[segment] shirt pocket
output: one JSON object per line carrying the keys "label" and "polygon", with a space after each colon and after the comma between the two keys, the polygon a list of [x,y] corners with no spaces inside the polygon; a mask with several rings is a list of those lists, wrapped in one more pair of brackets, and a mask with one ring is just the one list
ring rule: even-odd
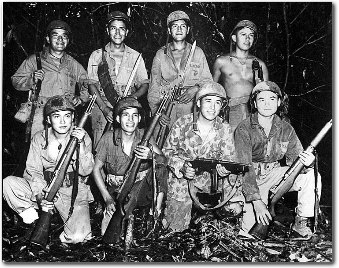
{"label": "shirt pocket", "polygon": [[189,72],[188,74],[190,75],[188,77],[190,80],[197,81],[201,78],[200,77],[201,63],[193,62],[191,62],[189,66]]}

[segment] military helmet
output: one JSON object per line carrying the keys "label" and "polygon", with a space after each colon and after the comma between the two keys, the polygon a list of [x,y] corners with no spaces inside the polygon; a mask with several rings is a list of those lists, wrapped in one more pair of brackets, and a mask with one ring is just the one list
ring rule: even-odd
{"label": "military helmet", "polygon": [[248,20],[243,20],[239,22],[238,22],[234,28],[233,29],[231,33],[232,36],[236,30],[240,28],[248,27],[249,28],[254,32],[255,36],[256,39],[257,35],[257,27],[252,21]]}
{"label": "military helmet", "polygon": [[66,111],[68,110],[74,112],[75,110],[75,108],[73,104],[63,95],[57,95],[48,99],[47,103],[46,103],[44,108],[45,110],[45,115],[47,116],[54,112],[59,111]]}
{"label": "military helmet", "polygon": [[170,24],[175,21],[180,20],[185,20],[189,27],[190,25],[190,19],[188,15],[183,11],[179,10],[175,11],[174,11],[168,15],[167,22],[167,27],[170,27]]}
{"label": "military helmet", "polygon": [[275,82],[268,81],[264,81],[259,83],[252,89],[252,91],[251,96],[253,97],[257,95],[259,93],[263,91],[270,91],[277,94],[280,97],[282,97],[282,93],[280,88],[279,87]]}
{"label": "military helmet", "polygon": [[108,25],[114,20],[120,20],[125,22],[127,28],[129,28],[130,22],[130,20],[128,16],[124,13],[120,11],[114,11],[110,13],[109,13],[107,17],[107,22],[106,26],[110,26]]}
{"label": "military helmet", "polygon": [[122,111],[128,108],[137,108],[141,113],[142,107],[138,100],[133,97],[129,96],[126,97],[122,98],[121,98],[115,106],[115,110],[114,113],[115,117],[119,115]]}
{"label": "military helmet", "polygon": [[223,99],[226,100],[226,92],[224,88],[219,83],[215,82],[208,82],[204,84],[203,84],[199,90],[196,95],[196,102],[203,97],[209,95],[218,96]]}
{"label": "military helmet", "polygon": [[61,20],[55,20],[51,22],[50,22],[48,26],[47,27],[46,32],[48,36],[50,32],[54,29],[62,29],[66,30],[70,35],[72,33],[71,30],[70,26],[65,22]]}

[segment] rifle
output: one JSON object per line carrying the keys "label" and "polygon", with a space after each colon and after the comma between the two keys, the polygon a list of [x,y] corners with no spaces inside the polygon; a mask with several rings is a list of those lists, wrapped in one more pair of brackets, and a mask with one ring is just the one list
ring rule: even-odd
{"label": "rifle", "polygon": [[[124,206],[126,202],[127,197],[131,190],[136,178],[137,173],[141,164],[143,160],[138,158],[134,155],[130,165],[124,176],[124,181],[121,187],[117,196],[116,206],[116,210],[113,215],[111,219],[103,236],[103,242],[109,244],[113,244],[119,241],[121,233],[123,223],[126,216],[128,216],[125,210]],[[149,127],[145,133],[139,145],[147,146],[152,135],[155,127],[164,109],[167,105],[170,98],[173,93],[173,91],[166,93]]]}
{"label": "rifle", "polygon": [[[183,87],[183,82],[189,65],[192,60],[196,46],[196,41],[194,41],[188,58],[185,64],[183,71],[179,73],[178,78],[171,82],[170,86],[168,87],[173,88],[174,92],[170,101],[165,111],[165,115],[169,117],[170,117],[173,108],[176,100],[180,95],[181,94],[181,90]],[[166,133],[168,132],[168,126],[163,126],[161,125],[158,134],[157,132],[156,142],[160,149],[161,149],[165,140]]]}
{"label": "rifle", "polygon": [[[77,145],[78,141],[77,137],[71,137],[60,159],[55,168],[51,177],[51,182],[48,187],[45,191],[45,199],[50,202],[52,202],[55,196],[62,185],[69,165]],[[41,211],[40,216],[30,238],[31,243],[45,248],[47,243],[51,220],[53,213],[52,211]],[[91,113],[93,107],[97,96],[93,95],[91,100],[85,112],[78,125],[81,129],[85,124],[88,117]]]}
{"label": "rifle", "polygon": [[[167,107],[165,111],[165,115],[169,117],[170,116],[175,103],[175,101],[179,96],[180,92],[180,88],[176,86],[175,86],[173,90],[174,91],[169,100],[168,106]],[[156,138],[156,142],[160,149],[162,149],[165,140],[165,136],[167,133],[169,128],[167,125],[165,126],[160,125],[160,128]]]}
{"label": "rifle", "polygon": [[[290,190],[296,178],[300,173],[305,166],[301,163],[299,156],[296,159],[284,175],[281,181],[274,187],[270,191],[271,193],[269,201],[269,211],[273,218],[275,214],[274,206],[280,199],[284,194]],[[315,148],[323,138],[332,126],[332,118],[321,130],[317,135],[311,142],[305,151],[308,152],[313,153]],[[265,225],[261,223],[256,222],[249,232],[252,236],[258,239],[264,240],[267,236],[269,225]],[[317,185],[314,186],[317,188]]]}
{"label": "rifle", "polygon": [[[30,141],[31,130],[33,122],[34,115],[37,107],[37,103],[39,95],[41,90],[42,80],[39,79],[37,82],[35,90],[34,89],[31,97],[32,103],[32,105],[30,115],[26,126],[25,135],[25,141],[26,143]],[[40,53],[36,52],[37,69],[40,70],[42,69]]]}
{"label": "rifle", "polygon": [[[255,58],[252,62],[253,79],[253,83],[254,87],[257,83],[264,81],[262,67],[259,63],[259,61]],[[257,71],[257,75],[256,77],[256,73]]]}

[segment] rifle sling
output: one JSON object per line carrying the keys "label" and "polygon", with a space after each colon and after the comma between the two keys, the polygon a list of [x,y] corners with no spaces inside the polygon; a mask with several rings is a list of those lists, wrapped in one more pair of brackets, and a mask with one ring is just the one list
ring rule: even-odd
{"label": "rifle sling", "polygon": [[115,89],[110,76],[109,73],[109,68],[104,54],[105,50],[106,49],[102,48],[102,61],[99,63],[98,68],[98,76],[100,84],[102,88],[107,99],[111,104],[114,107],[119,97]]}
{"label": "rifle sling", "polygon": [[80,145],[78,142],[76,149],[76,168],[74,174],[73,185],[71,199],[71,203],[69,211],[68,218],[70,218],[74,210],[74,206],[75,202],[78,192],[79,174],[79,157]]}

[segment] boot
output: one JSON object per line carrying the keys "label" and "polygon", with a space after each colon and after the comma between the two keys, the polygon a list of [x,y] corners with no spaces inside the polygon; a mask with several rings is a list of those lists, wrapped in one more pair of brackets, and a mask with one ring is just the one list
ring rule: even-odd
{"label": "boot", "polygon": [[293,232],[294,231],[303,238],[304,238],[307,240],[311,238],[313,234],[309,226],[308,225],[308,218],[296,215],[298,216],[295,217],[295,221],[292,227]]}

